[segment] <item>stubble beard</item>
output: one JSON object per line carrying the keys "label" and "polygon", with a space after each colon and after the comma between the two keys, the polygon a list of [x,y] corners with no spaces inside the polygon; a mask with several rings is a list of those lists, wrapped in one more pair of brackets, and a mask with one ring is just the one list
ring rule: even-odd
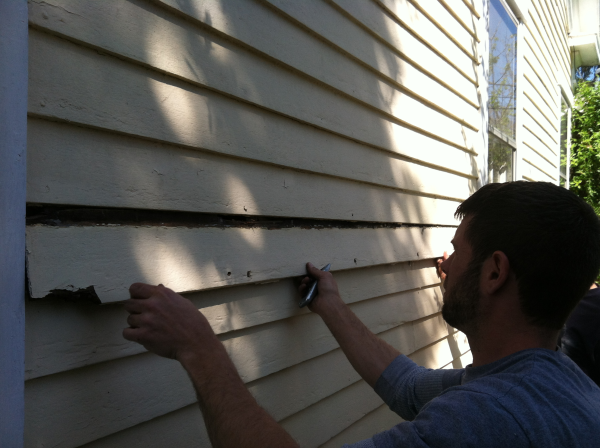
{"label": "stubble beard", "polygon": [[446,322],[453,327],[465,333],[469,333],[473,334],[477,331],[480,314],[480,308],[479,303],[480,293],[479,282],[482,264],[480,263],[470,263],[466,270],[459,278],[455,279],[453,288],[446,291],[444,297],[444,301],[441,313]]}

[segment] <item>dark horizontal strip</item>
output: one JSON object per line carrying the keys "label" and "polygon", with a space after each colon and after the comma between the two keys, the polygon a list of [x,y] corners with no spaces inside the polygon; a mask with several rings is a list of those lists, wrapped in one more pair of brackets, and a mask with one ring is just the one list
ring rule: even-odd
{"label": "dark horizontal strip", "polygon": [[82,226],[111,224],[116,225],[139,225],[173,227],[188,227],[192,228],[211,227],[264,228],[271,229],[294,228],[346,228],[350,229],[363,228],[436,227],[454,227],[456,226],[440,225],[436,226],[416,224],[371,222],[342,220],[327,220],[300,218],[286,218],[267,216],[229,215],[161,210],[92,207],[78,206],[44,205],[28,204],[26,217],[27,225],[42,224],[52,226]]}

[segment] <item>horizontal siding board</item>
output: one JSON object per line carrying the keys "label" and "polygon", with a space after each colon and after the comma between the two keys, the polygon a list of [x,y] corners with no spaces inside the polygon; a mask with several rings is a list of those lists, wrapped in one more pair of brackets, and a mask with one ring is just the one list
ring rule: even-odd
{"label": "horizontal siding board", "polygon": [[[377,221],[404,221],[397,204],[403,203],[406,209],[423,209],[422,218],[435,211],[436,204],[430,197],[454,197],[461,199],[468,197],[474,180],[393,158],[389,158],[377,151],[365,151],[357,160],[340,161],[331,171],[351,177],[345,179],[329,174],[300,171],[156,142],[59,123],[30,118],[28,126],[28,202],[41,203],[188,211],[209,213]],[[426,193],[429,199],[409,193]],[[368,157],[370,152],[381,157]]]}
{"label": "horizontal siding board", "polygon": [[553,125],[544,114],[542,114],[536,104],[531,100],[526,91],[524,92],[523,107],[527,113],[538,125],[545,133],[546,135],[554,145],[558,145],[557,134],[558,136],[558,129],[555,129]]}
{"label": "horizontal siding board", "polygon": [[449,11],[449,12],[465,30],[479,42],[480,41],[477,34],[477,25],[480,15],[475,9],[471,9],[464,3],[446,0],[437,0],[441,5]]}
{"label": "horizontal siding board", "polygon": [[[537,150],[526,147],[524,153],[524,157],[526,158],[537,167],[538,167],[543,171],[556,178],[558,174],[558,169],[556,163],[551,163],[547,157],[543,157]],[[554,159],[558,159],[556,156]]]}
{"label": "horizontal siding board", "polygon": [[[255,2],[241,1],[226,5],[220,2],[207,2],[200,7],[206,9],[204,17],[210,17],[199,24],[170,13],[163,7],[140,0],[124,3],[112,0],[92,4],[70,0],[54,0],[58,6],[52,6],[46,2],[30,2],[30,22],[37,26],[134,60],[173,75],[288,115],[298,115],[289,111],[291,104],[298,103],[297,109],[305,109],[289,90],[282,97],[281,90],[286,90],[286,81],[280,79],[290,77],[288,83],[303,84],[306,80],[297,81],[297,74],[281,67],[281,62],[341,92],[400,120],[409,118],[404,109],[411,100],[395,85],[286,20],[263,5]],[[471,127],[478,127],[479,115],[473,106],[461,107],[462,101],[456,101],[457,97],[405,62],[394,81],[446,114]],[[242,25],[242,31],[231,25],[222,26],[222,20]],[[235,39],[234,44],[217,35],[214,31]],[[276,65],[264,59],[267,55],[275,59]]]}
{"label": "horizontal siding board", "polygon": [[539,124],[531,115],[527,109],[524,109],[523,117],[522,121],[523,123],[523,127],[529,130],[551,153],[558,154],[558,143],[553,141]]}
{"label": "horizontal siding board", "polygon": [[[259,228],[199,228],[124,226],[53,227],[37,225],[27,229],[28,272],[32,297],[45,297],[51,290],[88,288],[92,284],[102,302],[127,300],[129,284],[139,281],[154,284],[162,283],[179,292],[194,291],[303,275],[305,262],[310,259],[319,264],[332,263],[333,270],[353,269],[357,267],[438,257],[447,246],[454,233],[454,228],[342,229],[306,229],[293,228],[274,230]],[[94,270],[82,261],[94,259]]]}
{"label": "horizontal siding board", "polygon": [[400,416],[389,409],[387,405],[383,405],[369,413],[335,436],[322,445],[321,448],[338,448],[346,444],[352,444],[370,438],[376,434],[390,429],[403,421]]}
{"label": "horizontal siding board", "polygon": [[[146,138],[288,166],[311,157],[319,163],[323,163],[323,147],[309,148],[316,130],[286,117],[117,59],[109,56],[105,56],[67,41],[32,31],[30,35],[30,69],[29,114],[120,132]],[[351,101],[321,89],[319,105],[311,104],[309,116],[320,125],[372,146],[391,152],[413,154],[418,159],[444,166],[436,157],[447,159],[450,167],[460,164],[464,170],[471,171],[469,160],[465,153],[399,125]],[[324,141],[330,133],[324,132],[318,136]]]}
{"label": "horizontal siding board", "polygon": [[559,41],[557,37],[557,25],[552,15],[549,11],[547,5],[544,5],[544,2],[536,2],[535,0],[531,3],[538,13],[538,16],[544,28],[546,37],[550,44],[549,51],[553,53],[557,60],[556,70],[560,70],[568,79],[570,71],[570,57],[568,53],[569,47],[566,41],[564,43]]}
{"label": "horizontal siding board", "polygon": [[557,92],[555,84],[548,73],[548,70],[542,64],[546,65],[546,61],[542,59],[537,43],[533,40],[531,35],[526,34],[524,38],[526,43],[524,51],[524,58],[529,66],[537,76],[540,81],[539,85],[543,86],[547,93],[544,93],[543,97],[550,101],[551,106],[553,103],[556,107],[556,98]]}
{"label": "horizontal siding board", "polygon": [[[414,59],[412,54],[407,51],[407,42],[413,42],[414,51],[418,49],[420,43],[426,56],[443,62],[474,85],[478,85],[477,74],[472,60],[458,49],[452,42],[437,29],[431,28],[428,32],[433,33],[432,42],[428,42],[428,35],[424,38],[412,29],[410,33],[404,27],[409,27],[409,23],[403,21],[403,27],[386,14],[372,2],[345,2],[337,0],[331,0],[340,10],[344,11],[392,47],[402,53],[406,52],[409,58]],[[447,51],[452,54],[453,60],[442,52]],[[418,40],[413,37],[413,33],[419,36]],[[437,44],[441,46],[440,50],[436,49]],[[282,0],[268,0],[273,2]]]}
{"label": "horizontal siding board", "polygon": [[[476,89],[472,82],[459,73],[456,69],[432,52],[423,44],[388,18],[387,21],[401,38],[394,46],[383,36],[378,34],[366,24],[355,18],[356,23],[349,21],[344,22],[339,19],[340,13],[325,3],[317,2],[311,3],[311,9],[304,8],[302,2],[271,1],[271,4],[283,13],[299,22],[315,33],[364,63],[381,71],[387,76],[394,78],[403,70],[402,59],[417,67],[429,76],[464,98],[475,107],[479,107]],[[331,23],[336,23],[335,27],[331,27]],[[439,73],[444,73],[442,77],[438,76]]]}
{"label": "horizontal siding board", "polygon": [[[125,325],[126,314],[119,304],[101,306],[88,304],[77,304],[55,301],[31,301],[27,303],[26,360],[26,378],[30,379],[84,366],[145,352],[144,346],[122,339],[121,331]],[[204,291],[185,295],[205,314],[217,335],[309,313],[306,308],[298,309],[298,294],[293,278],[272,283],[244,285],[236,287]],[[416,294],[398,295],[405,291],[435,285],[439,280],[431,259],[415,262],[341,271],[334,274],[342,297],[347,304],[384,296],[403,304],[406,313],[402,319],[416,319],[437,311],[436,302],[427,300],[434,291],[429,291],[423,296]],[[406,309],[411,300],[418,300],[419,304],[413,309]]]}
{"label": "horizontal siding board", "polygon": [[551,106],[549,99],[544,94],[545,91],[539,82],[539,79],[527,63],[524,72],[525,83],[524,86],[524,92],[551,124],[552,122],[554,127],[558,121],[558,116],[556,108],[557,107]]}
{"label": "horizontal siding board", "polygon": [[[61,443],[64,448],[75,447],[181,408],[195,402],[195,395],[187,375],[177,362],[149,354],[144,354],[26,382],[27,446],[51,445]],[[302,325],[302,331],[298,333],[298,325],[283,322],[277,327],[284,332],[278,334],[268,330],[258,339],[245,335],[233,344],[228,339],[224,344],[246,383],[275,373],[286,376],[285,380],[259,382],[247,385],[261,405],[279,421],[296,407],[307,406],[318,401],[357,380],[357,376],[339,354],[329,353],[323,358],[311,359],[337,347],[333,336],[324,337],[328,330],[317,315],[300,317],[312,319],[322,330],[314,332],[314,325]],[[439,315],[413,323],[409,323],[388,331],[382,336],[405,352],[410,353],[421,346],[448,334],[448,329]],[[310,361],[299,364],[305,356],[292,348],[303,342],[310,355]],[[286,360],[276,361],[273,349]],[[337,366],[345,366],[347,373],[341,374]],[[305,390],[314,390],[320,393],[307,395]],[[289,380],[302,377],[302,384]],[[432,340],[423,340],[426,334],[432,334]],[[335,375],[325,379],[330,368]],[[303,375],[298,376],[294,369],[299,369]],[[425,330],[414,329],[421,325]],[[422,339],[415,341],[417,334]],[[385,308],[378,313],[385,314]],[[262,363],[262,370],[256,363]],[[315,371],[321,374],[310,375]]]}
{"label": "horizontal siding board", "polygon": [[[477,64],[479,64],[479,60],[476,42],[474,38],[461,24],[457,17],[452,15],[440,2],[429,2],[421,0],[409,0],[412,4],[444,33],[462,52],[466,54]],[[431,42],[434,41],[433,36],[427,30],[423,30],[424,32],[420,34]],[[385,4],[389,7],[394,7],[398,3],[394,3],[389,0],[376,0]]]}
{"label": "horizontal siding board", "polygon": [[541,167],[540,168],[539,160],[534,162],[529,159],[524,157],[523,160],[536,170],[534,171],[537,172],[537,176],[534,174],[534,178],[539,181],[544,181],[548,182],[551,181],[556,182],[558,181],[557,177],[551,174],[547,171]]}
{"label": "horizontal siding board", "polygon": [[530,7],[529,12],[531,19],[524,23],[529,32],[525,38],[538,61],[540,66],[550,81],[549,87],[556,95],[555,76],[553,68],[555,63],[550,56],[547,45],[543,37],[540,35],[535,18],[535,12]]}
{"label": "horizontal siding board", "polygon": [[394,1],[388,0],[372,0],[379,5],[399,23],[423,42],[427,43],[436,53],[450,62],[464,60],[465,55],[473,62],[478,63],[472,43],[471,37],[438,2],[426,2],[427,6],[421,2],[405,0]]}
{"label": "horizontal siding board", "polygon": [[[157,448],[165,446],[176,446],[182,448],[203,446],[208,444],[208,440],[202,420],[202,416],[198,404],[193,404],[108,436],[90,443],[86,448],[112,448],[118,446],[127,446],[131,448]],[[381,421],[379,426],[372,427],[370,420],[357,423],[369,434],[370,428],[383,430],[391,428],[395,424],[401,419],[384,405],[378,409],[385,409],[389,420]],[[314,364],[312,374],[316,375],[320,374],[314,384],[316,388],[334,375],[322,375],[329,364]],[[337,377],[333,379],[338,383],[336,391],[353,383],[346,382],[345,376],[340,376],[336,370]],[[303,381],[302,398],[311,396],[305,392],[310,386]],[[254,386],[258,382],[247,384],[250,390],[256,397],[258,392]],[[280,372],[279,374],[301,369],[303,365],[299,365],[287,371]],[[343,353],[338,350],[326,356],[331,356],[335,353],[343,358]],[[354,434],[354,424],[345,430]],[[269,396],[266,388],[260,395]],[[376,411],[376,415],[381,416],[384,412]],[[308,362],[320,361],[319,357]],[[339,365],[339,363],[331,363],[331,367]],[[323,427],[325,423],[319,423],[317,427]],[[304,381],[311,376],[302,376]],[[328,444],[324,446],[340,446],[340,444],[334,445]],[[271,408],[266,407],[269,412],[273,412]],[[263,381],[270,381],[269,376]],[[429,365],[431,369],[436,365]],[[364,437],[369,438],[372,433]],[[344,438],[344,443],[349,440]],[[325,356],[320,358],[327,360]],[[293,403],[291,398],[288,402]],[[264,401],[261,405],[265,406]]]}

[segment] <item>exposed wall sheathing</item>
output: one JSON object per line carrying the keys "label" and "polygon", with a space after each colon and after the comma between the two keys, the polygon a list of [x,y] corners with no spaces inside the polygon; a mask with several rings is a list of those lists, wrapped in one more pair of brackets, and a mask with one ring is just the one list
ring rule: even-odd
{"label": "exposed wall sheathing", "polygon": [[[377,1],[271,1],[30,0],[30,46],[28,203],[51,207],[93,207],[155,210],[168,221],[172,212],[327,220],[328,228],[297,226],[212,227],[151,223],[137,226],[108,220],[31,225],[27,231],[30,295],[40,299],[53,292],[92,288],[103,303],[127,299],[126,285],[136,281],[160,282],[184,293],[204,312],[257,400],[304,446],[334,445],[363,439],[400,421],[355,373],[319,317],[298,308],[294,279],[304,272],[304,262],[331,263],[345,300],[368,327],[418,362],[431,367],[460,366],[470,357],[464,336],[447,327],[440,315],[441,292],[433,260],[447,249],[457,221],[452,217],[456,206],[479,186],[485,127],[480,107],[479,8],[469,8],[465,2]],[[176,362],[160,358],[121,338],[126,314],[118,303],[94,304],[44,298],[27,303],[26,404],[26,446],[99,447],[207,446],[208,442],[189,379]]]}

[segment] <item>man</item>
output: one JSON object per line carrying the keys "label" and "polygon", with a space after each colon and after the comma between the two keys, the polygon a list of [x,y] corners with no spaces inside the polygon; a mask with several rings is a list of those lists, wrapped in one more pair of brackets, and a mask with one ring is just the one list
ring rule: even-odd
{"label": "man", "polygon": [[[457,216],[463,218],[452,242],[455,252],[440,265],[446,274],[443,313],[448,323],[466,333],[473,353],[473,366],[458,370],[432,370],[419,367],[368,330],[341,300],[333,276],[308,264],[307,273],[318,280],[318,294],[310,308],[324,320],[355,369],[395,412],[408,421],[353,446],[362,448],[404,446],[429,447],[467,446],[504,447],[597,446],[597,436],[600,432],[600,390],[569,358],[554,350],[559,330],[600,269],[600,222],[591,208],[569,191],[551,184],[519,182],[484,186],[458,207]],[[187,300],[164,287],[134,284],[126,308],[131,313],[123,337],[140,343],[157,354],[179,360],[193,381],[212,444],[221,447],[278,447],[297,446],[290,436],[259,406],[245,388],[227,354],[203,316]],[[302,281],[301,291],[305,289],[308,278]]]}

